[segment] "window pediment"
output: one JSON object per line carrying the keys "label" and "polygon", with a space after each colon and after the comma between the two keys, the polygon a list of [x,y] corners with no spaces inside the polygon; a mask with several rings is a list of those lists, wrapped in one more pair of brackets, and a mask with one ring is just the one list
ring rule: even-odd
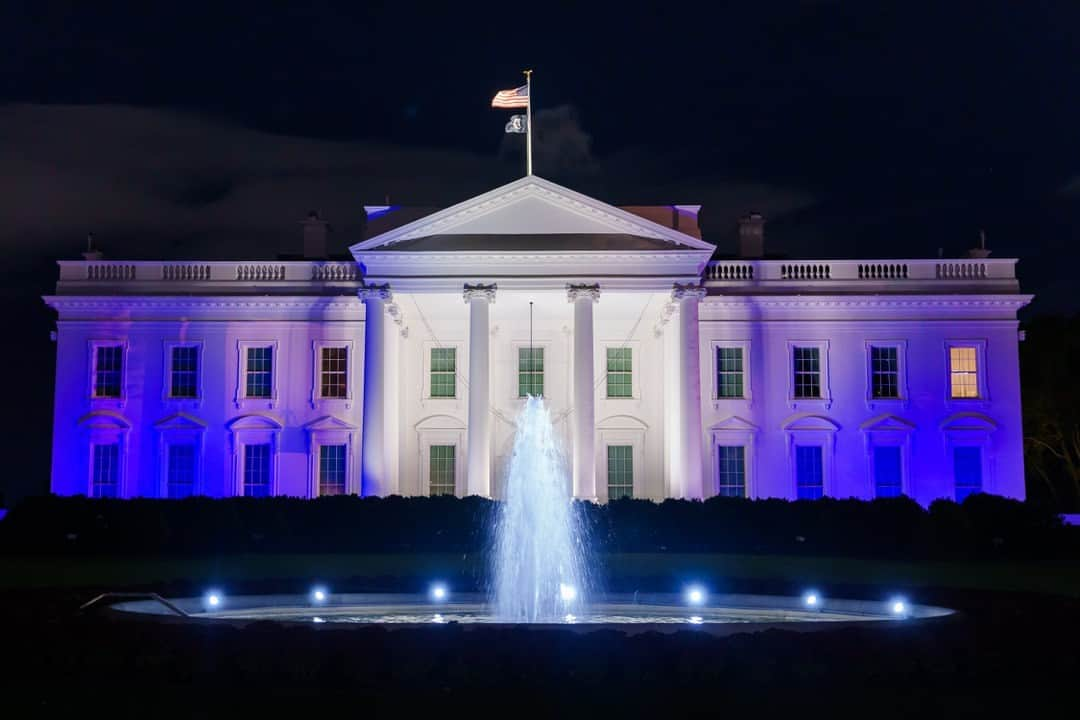
{"label": "window pediment", "polygon": [[645,422],[633,416],[625,414],[615,414],[607,417],[599,421],[596,425],[597,429],[624,429],[647,430],[648,426]]}
{"label": "window pediment", "polygon": [[201,420],[187,413],[177,412],[164,418],[153,425],[154,429],[161,431],[174,430],[196,430],[201,431],[206,429],[207,424]]}
{"label": "window pediment", "polygon": [[892,414],[885,413],[877,416],[866,421],[860,425],[860,429],[866,432],[910,432],[915,429],[915,425],[904,419]]}
{"label": "window pediment", "polygon": [[260,414],[248,414],[234,418],[226,423],[226,428],[232,431],[247,430],[279,430],[283,428],[283,424],[273,416]]}
{"label": "window pediment", "polygon": [[783,429],[790,432],[797,431],[835,432],[839,430],[840,426],[832,420],[824,416],[812,414],[797,414],[791,416],[782,423]]}
{"label": "window pediment", "polygon": [[972,412],[960,412],[952,415],[944,420],[940,426],[942,432],[991,432],[997,429],[997,423],[992,419],[984,414]]}
{"label": "window pediment", "polygon": [[330,415],[326,415],[309,422],[303,427],[310,432],[331,431],[353,431],[357,429],[356,426],[341,419]]}
{"label": "window pediment", "polygon": [[747,420],[738,416],[732,415],[716,423],[709,428],[710,432],[726,431],[749,432],[756,432],[760,429],[755,425]]}
{"label": "window pediment", "polygon": [[78,422],[80,426],[92,429],[115,430],[125,430],[130,429],[131,425],[123,416],[116,412],[104,410],[89,412],[80,418]]}
{"label": "window pediment", "polygon": [[465,430],[465,423],[461,420],[452,416],[444,414],[435,414],[426,417],[417,422],[415,426],[415,430]]}

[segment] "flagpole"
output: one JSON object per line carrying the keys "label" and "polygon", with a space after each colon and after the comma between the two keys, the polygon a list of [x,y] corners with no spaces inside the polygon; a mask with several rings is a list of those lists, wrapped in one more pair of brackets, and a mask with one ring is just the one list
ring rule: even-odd
{"label": "flagpole", "polygon": [[532,69],[524,71],[527,82],[527,106],[526,123],[527,145],[526,149],[527,171],[528,176],[532,176],[532,130],[531,107],[531,79]]}

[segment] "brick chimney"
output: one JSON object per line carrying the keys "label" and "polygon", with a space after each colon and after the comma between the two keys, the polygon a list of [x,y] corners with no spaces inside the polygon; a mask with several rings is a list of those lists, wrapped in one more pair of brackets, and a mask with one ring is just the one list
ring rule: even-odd
{"label": "brick chimney", "polygon": [[328,234],[330,229],[329,224],[320,218],[315,210],[309,212],[307,218],[301,222],[303,229],[303,259],[326,259],[328,255]]}
{"label": "brick chimney", "polygon": [[760,258],[764,256],[764,229],[765,221],[762,215],[758,213],[752,213],[739,219],[738,224],[738,256],[742,258]]}

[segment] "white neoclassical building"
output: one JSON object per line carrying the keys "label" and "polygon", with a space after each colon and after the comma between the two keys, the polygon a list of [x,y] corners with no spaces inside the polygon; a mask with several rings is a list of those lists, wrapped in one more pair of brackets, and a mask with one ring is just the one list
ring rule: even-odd
{"label": "white neoclassical building", "polygon": [[142,262],[89,257],[61,263],[56,293],[45,300],[59,313],[52,488],[55,493],[126,497],[448,493],[499,497],[523,396],[544,396],[566,448],[576,497],[591,499],[742,496],[787,498],[910,496],[923,503],[982,491],[1024,497],[1017,312],[1031,297],[1020,294],[1012,259],[850,260],[764,260],[762,220],[751,215],[740,226],[739,257],[713,261],[715,246],[700,240],[696,206],[616,208],[533,175],[417,219],[394,207],[369,208],[369,237],[350,248],[354,261],[326,261],[326,225],[313,216],[305,225],[305,260]]}

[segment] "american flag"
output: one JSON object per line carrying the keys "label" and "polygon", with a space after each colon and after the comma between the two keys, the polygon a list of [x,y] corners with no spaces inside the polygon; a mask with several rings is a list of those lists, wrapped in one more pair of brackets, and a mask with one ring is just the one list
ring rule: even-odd
{"label": "american flag", "polygon": [[510,109],[527,108],[529,101],[529,89],[528,84],[515,89],[499,91],[494,97],[492,101],[492,107],[497,108]]}

